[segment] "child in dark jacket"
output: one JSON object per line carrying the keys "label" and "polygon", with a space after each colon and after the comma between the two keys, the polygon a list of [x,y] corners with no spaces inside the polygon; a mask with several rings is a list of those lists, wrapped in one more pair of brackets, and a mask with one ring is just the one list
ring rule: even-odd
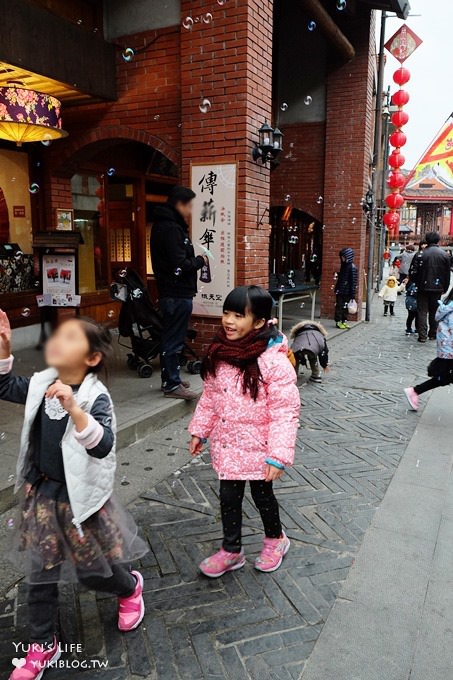
{"label": "child in dark jacket", "polygon": [[294,354],[296,361],[295,369],[297,375],[299,372],[300,365],[307,366],[307,359],[311,369],[310,381],[317,383],[322,382],[320,366],[324,371],[328,370],[329,361],[328,357],[327,332],[324,327],[320,323],[313,321],[302,321],[294,326],[291,330],[290,335],[292,342],[291,349]]}
{"label": "child in dark jacket", "polygon": [[357,269],[354,263],[354,252],[352,248],[344,248],[338,253],[341,260],[340,272],[338,274],[335,287],[336,302],[335,309],[335,316],[336,326],[341,329],[345,330],[350,329],[347,323],[348,313],[348,303],[356,297],[356,292],[358,284],[358,274]]}

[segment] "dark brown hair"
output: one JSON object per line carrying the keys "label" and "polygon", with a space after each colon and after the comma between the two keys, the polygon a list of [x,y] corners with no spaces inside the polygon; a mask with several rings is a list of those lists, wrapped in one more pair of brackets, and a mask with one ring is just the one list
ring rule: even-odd
{"label": "dark brown hair", "polygon": [[88,368],[87,373],[97,374],[102,373],[106,379],[108,374],[107,364],[113,353],[112,342],[112,337],[109,329],[89,317],[81,316],[70,320],[77,321],[82,329],[88,342],[90,356],[97,353],[101,355],[101,359],[99,363],[94,366]]}

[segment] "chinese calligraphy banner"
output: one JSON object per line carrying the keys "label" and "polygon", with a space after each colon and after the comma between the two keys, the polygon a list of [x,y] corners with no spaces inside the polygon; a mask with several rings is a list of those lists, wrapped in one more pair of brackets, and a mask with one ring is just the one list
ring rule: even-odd
{"label": "chinese calligraphy banner", "polygon": [[236,197],[237,167],[235,163],[217,165],[213,164],[205,165],[192,164],[191,169],[191,187],[196,194],[192,218],[192,239],[196,254],[203,254],[207,251],[211,255],[206,266],[201,270],[198,286],[198,293],[194,300],[194,313],[206,316],[221,316],[225,297],[235,285],[235,248],[236,226]]}

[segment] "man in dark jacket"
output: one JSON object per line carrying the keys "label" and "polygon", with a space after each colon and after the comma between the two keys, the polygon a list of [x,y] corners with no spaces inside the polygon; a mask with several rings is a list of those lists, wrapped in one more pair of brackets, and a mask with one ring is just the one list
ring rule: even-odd
{"label": "man in dark jacket", "polygon": [[346,322],[348,317],[348,302],[356,298],[356,293],[358,282],[358,276],[357,269],[354,263],[354,252],[352,248],[344,248],[338,253],[341,260],[341,267],[337,277],[335,289],[336,298],[335,313],[335,319],[337,327],[343,329],[350,329]]}
{"label": "man in dark jacket", "polygon": [[189,389],[190,384],[181,380],[179,369],[179,356],[184,344],[193,307],[193,298],[197,292],[197,273],[207,261],[203,255],[196,256],[189,235],[187,221],[191,216],[193,200],[196,194],[189,188],[176,186],[171,191],[166,205],[155,209],[155,220],[151,234],[151,252],[153,268],[159,293],[159,305],[163,315],[163,327],[161,341],[161,362],[162,388],[166,397],[190,400],[196,398],[196,394]]}
{"label": "man in dark jacket", "polygon": [[[438,307],[439,298],[449,289],[451,273],[450,266],[450,258],[439,246],[440,237],[438,232],[431,232],[426,234],[427,245],[416,267],[411,268],[410,279],[417,287],[417,325],[420,343],[425,343],[427,338],[435,340],[437,327],[435,317]],[[429,320],[429,328],[428,330],[427,316]]]}

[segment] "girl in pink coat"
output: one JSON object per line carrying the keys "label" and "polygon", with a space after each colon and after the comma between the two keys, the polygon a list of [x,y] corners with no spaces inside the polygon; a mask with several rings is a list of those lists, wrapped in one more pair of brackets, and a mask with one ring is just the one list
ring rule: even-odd
{"label": "girl in pink coat", "polygon": [[210,346],[202,367],[204,390],[189,427],[191,435],[190,451],[193,456],[199,454],[206,439],[210,437],[210,452],[213,466],[220,480],[220,501],[224,536],[221,550],[201,562],[200,569],[206,576],[217,577],[244,566],[245,558],[241,543],[242,503],[247,479],[250,483],[252,497],[263,521],[265,535],[263,549],[254,565],[259,571],[270,572],[278,569],[291,543],[281,527],[278,504],[273,491],[273,481],[281,477],[286,467],[292,465],[299,419],[300,401],[294,369],[287,356],[288,348],[286,339],[271,322],[273,300],[267,291],[257,286],[241,286],[234,289],[226,298],[223,309],[222,325]]}

